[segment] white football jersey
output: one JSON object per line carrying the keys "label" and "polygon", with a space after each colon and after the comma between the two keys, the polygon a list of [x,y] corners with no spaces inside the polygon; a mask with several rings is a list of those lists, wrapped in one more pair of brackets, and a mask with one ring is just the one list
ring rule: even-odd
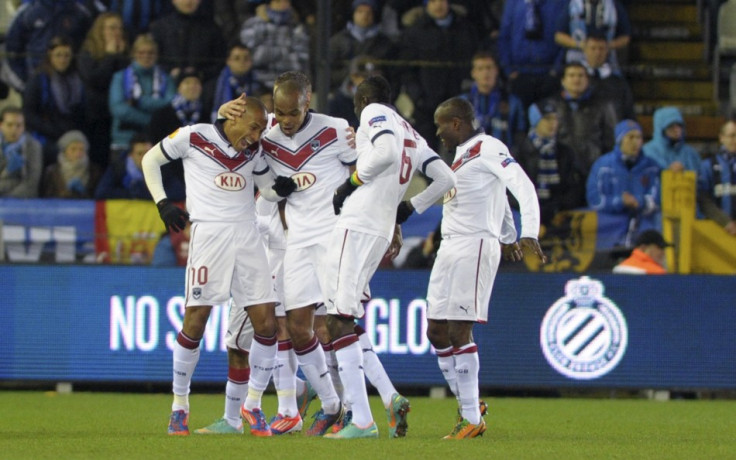
{"label": "white football jersey", "polygon": [[291,247],[302,247],[314,244],[329,235],[337,219],[332,206],[332,199],[334,192],[349,176],[349,166],[355,163],[357,153],[348,144],[346,131],[349,124],[343,119],[310,112],[300,130],[292,137],[285,136],[278,124],[269,129],[260,140],[266,161],[275,175],[291,177],[297,184],[297,188],[287,199],[285,214],[288,231],[287,243]]}
{"label": "white football jersey", "polygon": [[360,179],[360,170],[370,164],[373,142],[381,136],[391,136],[392,142],[391,152],[395,154],[392,159],[392,164],[373,179],[357,188],[346,200],[342,209],[338,223],[340,227],[356,230],[386,238],[390,241],[394,231],[397,207],[404,196],[414,172],[419,168],[424,169],[429,162],[436,160],[441,161],[438,155],[429,147],[424,139],[412,128],[410,124],[391,108],[383,104],[373,103],[364,108],[361,114],[360,125],[356,135],[356,145],[358,154],[357,171]]}
{"label": "white football jersey", "polygon": [[221,129],[221,124],[197,124],[179,129],[161,141],[161,147],[166,157],[171,160],[182,159],[186,183],[187,207],[192,222],[232,222],[255,221],[254,174],[258,175],[268,173],[268,166],[259,149],[258,143],[241,152],[235,151]]}
{"label": "white football jersey", "polygon": [[502,226],[507,205],[506,188],[512,193],[519,203],[521,211],[522,230],[521,237],[538,238],[540,222],[540,212],[535,187],[518,163],[514,160],[505,144],[493,137],[480,132],[458,147],[451,167],[456,177],[456,186],[445,194],[441,232],[443,236],[460,235],[469,235],[499,239],[502,235]]}

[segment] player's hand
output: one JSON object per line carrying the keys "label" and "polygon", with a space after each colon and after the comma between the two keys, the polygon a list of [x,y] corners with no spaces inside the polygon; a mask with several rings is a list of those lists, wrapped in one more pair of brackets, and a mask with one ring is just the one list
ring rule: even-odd
{"label": "player's hand", "polygon": [[351,195],[357,187],[357,186],[353,184],[349,178],[335,190],[333,197],[333,208],[336,215],[339,215],[342,207],[347,197]]}
{"label": "player's hand", "polygon": [[504,259],[515,262],[521,261],[523,258],[523,252],[519,243],[515,242],[511,244],[505,244],[501,243],[502,254]]}
{"label": "player's hand", "polygon": [[217,117],[222,118],[230,120],[234,120],[239,118],[246,113],[246,94],[242,93],[239,97],[230,101],[226,102],[218,108]]}
{"label": "player's hand", "polygon": [[414,212],[414,208],[410,201],[406,200],[401,202],[398,206],[397,210],[396,221],[397,224],[403,224],[410,216]]}
{"label": "player's hand", "polygon": [[519,240],[519,245],[523,248],[527,249],[538,256],[542,264],[547,263],[547,258],[540,246],[537,239],[533,238],[526,237]]}
{"label": "player's hand", "polygon": [[351,126],[349,126],[346,130],[347,134],[346,139],[350,148],[355,149],[356,149],[356,143],[355,136],[356,138],[355,129]]}
{"label": "player's hand", "polygon": [[275,182],[272,188],[280,197],[285,198],[295,191],[298,185],[291,177],[283,176],[279,176],[275,178]]}
{"label": "player's hand", "polygon": [[172,203],[167,199],[163,199],[156,204],[161,218],[169,230],[177,233],[184,229],[189,218],[188,213]]}
{"label": "player's hand", "polygon": [[385,254],[387,256],[392,260],[398,256],[403,245],[403,239],[401,227],[400,225],[395,225],[395,230],[390,245]]}

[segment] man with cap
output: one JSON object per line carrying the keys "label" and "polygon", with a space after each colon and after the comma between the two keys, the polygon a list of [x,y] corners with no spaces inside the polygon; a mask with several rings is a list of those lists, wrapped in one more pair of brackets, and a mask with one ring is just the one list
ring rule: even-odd
{"label": "man with cap", "polygon": [[616,125],[615,130],[616,145],[612,151],[600,157],[593,165],[587,180],[586,193],[588,205],[597,212],[628,216],[627,233],[643,228],[659,228],[660,180],[660,168],[655,161],[641,154],[642,132],[640,125],[632,120],[624,120]]}
{"label": "man with cap", "polygon": [[352,59],[362,55],[368,55],[379,60],[391,59],[395,56],[396,50],[394,42],[382,31],[379,18],[380,6],[376,0],[353,0],[351,5],[352,9],[352,18],[343,29],[334,34],[329,41],[332,64],[331,75],[331,90],[336,92],[352,71]]}
{"label": "man with cap", "polygon": [[574,209],[585,205],[585,177],[575,162],[575,156],[572,148],[557,139],[559,120],[555,104],[548,100],[544,100],[538,103],[530,105],[528,112],[530,127],[528,134],[519,146],[516,158],[518,162],[535,185],[540,205],[542,225],[548,226],[559,211]]}
{"label": "man with cap", "polygon": [[613,268],[613,273],[622,274],[667,274],[665,258],[665,248],[674,246],[670,243],[666,242],[662,235],[657,230],[651,229],[643,232],[637,237],[634,248],[630,256],[621,262]]}
{"label": "man with cap", "polygon": [[698,178],[698,204],[705,217],[716,221],[730,234],[736,236],[736,121],[730,120],[722,125],[719,136],[720,148],[715,156],[702,161]]}

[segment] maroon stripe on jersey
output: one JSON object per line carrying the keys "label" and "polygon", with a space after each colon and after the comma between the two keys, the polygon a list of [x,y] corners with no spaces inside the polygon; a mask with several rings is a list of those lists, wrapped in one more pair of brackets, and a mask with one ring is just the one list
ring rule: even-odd
{"label": "maroon stripe on jersey", "polygon": [[483,240],[480,241],[478,254],[477,259],[476,273],[475,277],[474,302],[474,309],[476,313],[476,318],[478,311],[478,306],[477,302],[478,298],[479,280],[479,275],[481,258],[482,254]]}
{"label": "maroon stripe on jersey", "polygon": [[309,353],[316,349],[320,345],[316,335],[313,335],[312,339],[302,348],[293,348],[296,354],[301,356]]}
{"label": "maroon stripe on jersey", "polygon": [[311,158],[324,149],[338,140],[337,131],[331,127],[325,127],[305,142],[294,151],[287,147],[277,143],[267,138],[263,138],[261,142],[264,152],[276,161],[296,171],[301,169]]}
{"label": "maroon stripe on jersey", "polygon": [[228,367],[228,380],[234,383],[239,384],[245,384],[249,382],[250,374],[250,368],[238,369],[239,368]]}
{"label": "maroon stripe on jersey", "polygon": [[415,141],[408,139],[404,139],[404,147],[412,148],[416,148],[416,146],[417,146]]}
{"label": "maroon stripe on jersey", "polygon": [[471,344],[465,346],[461,348],[456,348],[453,350],[453,354],[456,355],[466,354],[473,353],[477,353],[478,349],[476,344],[475,343],[471,343]]}
{"label": "maroon stripe on jersey", "polygon": [[231,171],[235,171],[245,165],[254,156],[257,151],[257,147],[250,146],[243,151],[239,152],[235,156],[231,158],[224,153],[216,144],[203,137],[200,133],[192,132],[190,135],[190,144],[196,149]]}
{"label": "maroon stripe on jersey", "polygon": [[335,351],[342,349],[351,345],[359,340],[356,334],[349,334],[340,338],[333,340],[333,347]]}
{"label": "maroon stripe on jersey", "polygon": [[478,141],[472,148],[468,150],[467,154],[462,155],[459,159],[452,164],[451,168],[454,172],[456,170],[469,161],[476,158],[480,155],[482,141]]}
{"label": "maroon stripe on jersey", "polygon": [[293,345],[291,340],[289,338],[288,340],[280,341],[278,343],[278,351],[285,351],[293,349]]}

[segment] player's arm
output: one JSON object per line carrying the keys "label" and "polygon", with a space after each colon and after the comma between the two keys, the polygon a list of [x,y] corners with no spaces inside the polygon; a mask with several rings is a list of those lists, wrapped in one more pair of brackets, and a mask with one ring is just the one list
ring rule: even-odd
{"label": "player's arm", "polygon": [[435,154],[427,159],[421,167],[422,172],[432,181],[428,187],[418,194],[413,197],[409,200],[401,202],[397,210],[397,224],[404,223],[415,210],[421,214],[440,198],[456,184],[456,177],[452,170]]}
{"label": "player's arm", "polygon": [[361,184],[371,182],[379,175],[394,164],[396,160],[398,152],[394,151],[395,140],[393,132],[387,130],[379,133],[372,139],[372,148],[369,153],[358,158],[356,169],[357,181]]}
{"label": "player's arm", "polygon": [[516,241],[518,235],[515,226],[511,209],[507,198],[505,204],[504,218],[502,223],[501,232],[499,240],[501,245],[502,253],[505,260],[515,261],[519,261],[523,259],[523,252],[520,245]]}
{"label": "player's arm", "polygon": [[142,160],[142,169],[145,181],[148,188],[158,209],[161,219],[169,230],[176,232],[183,230],[189,217],[188,213],[175,205],[168,200],[164,188],[161,170],[161,166],[171,161],[165,154],[159,142],[150,149],[144,156]]}
{"label": "player's arm", "polygon": [[254,180],[262,197],[268,201],[276,202],[280,201],[289,196],[292,192],[296,190],[297,186],[296,182],[292,178],[285,176],[278,176],[274,179],[270,173],[270,170],[268,168],[258,171],[254,171]]}

